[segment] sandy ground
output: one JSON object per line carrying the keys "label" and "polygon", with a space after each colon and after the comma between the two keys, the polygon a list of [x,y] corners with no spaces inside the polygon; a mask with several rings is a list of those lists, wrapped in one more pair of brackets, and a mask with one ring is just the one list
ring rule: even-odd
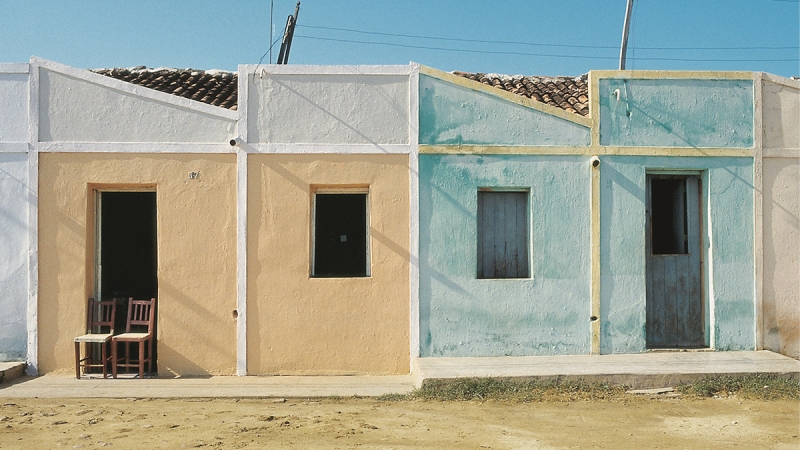
{"label": "sandy ground", "polygon": [[559,448],[768,448],[797,450],[800,446],[800,403],[793,401],[756,401],[731,398],[713,399],[634,399],[630,401],[517,403],[498,401],[476,402],[400,401],[349,398],[345,399],[259,399],[0,399],[0,449],[95,448],[139,449],[144,448],[378,448],[385,449],[412,448],[536,449]]}

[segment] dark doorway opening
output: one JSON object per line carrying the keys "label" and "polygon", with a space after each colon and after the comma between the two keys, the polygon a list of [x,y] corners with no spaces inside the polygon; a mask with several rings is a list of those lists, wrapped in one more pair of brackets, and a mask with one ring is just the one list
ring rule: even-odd
{"label": "dark doorway opening", "polygon": [[[97,269],[96,267],[98,297],[104,300],[118,298],[115,327],[120,333],[125,331],[128,309],[128,298],[147,299],[157,297],[157,221],[156,192],[105,192],[97,191]],[[157,334],[153,342],[153,369],[157,370],[155,364],[157,360]]]}
{"label": "dark doorway opening", "polygon": [[367,270],[368,251],[367,246],[367,194],[360,193],[334,194],[327,194],[315,193],[314,252],[312,277],[369,277]]}

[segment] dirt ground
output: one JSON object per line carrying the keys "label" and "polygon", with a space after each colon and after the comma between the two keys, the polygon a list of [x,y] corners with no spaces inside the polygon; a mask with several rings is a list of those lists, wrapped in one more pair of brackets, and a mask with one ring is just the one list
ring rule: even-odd
{"label": "dirt ground", "polygon": [[638,398],[627,401],[594,401],[521,403],[501,401],[387,401],[359,398],[309,400],[298,399],[0,399],[0,449],[97,448],[137,449],[144,448],[350,448],[355,447],[389,449],[413,448],[536,449],[561,448],[707,448],[800,449],[800,403],[794,400],[760,401],[731,398],[705,399],[673,398]]}

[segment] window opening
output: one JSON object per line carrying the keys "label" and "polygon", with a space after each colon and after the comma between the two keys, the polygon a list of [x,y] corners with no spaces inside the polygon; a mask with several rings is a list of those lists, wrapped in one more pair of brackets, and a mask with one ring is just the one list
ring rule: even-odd
{"label": "window opening", "polygon": [[367,193],[325,193],[317,192],[314,196],[314,225],[312,277],[369,277],[369,273]]}
{"label": "window opening", "polygon": [[528,205],[529,191],[501,191],[479,190],[478,195],[478,248],[477,252],[478,272],[477,277],[483,279],[510,278],[530,278],[529,257],[529,232]]}
{"label": "window opening", "polygon": [[652,178],[651,183],[651,248],[653,254],[688,254],[687,227],[686,178]]}

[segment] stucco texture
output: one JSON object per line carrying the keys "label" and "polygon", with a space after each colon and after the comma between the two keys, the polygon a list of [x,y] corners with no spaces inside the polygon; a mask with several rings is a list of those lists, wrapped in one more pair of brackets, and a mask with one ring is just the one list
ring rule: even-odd
{"label": "stucco texture", "polygon": [[[112,154],[63,154],[40,154],[39,197],[39,372],[74,370],[73,337],[84,332],[86,299],[92,295],[94,258],[94,188],[128,188],[149,186],[155,188],[157,207],[158,293],[157,333],[158,369],[160,375],[228,375],[234,373],[236,362],[236,321],[231,313],[236,307],[236,155]],[[188,172],[199,172],[199,178],[189,179]]]}
{"label": "stucco texture", "polygon": [[0,309],[0,361],[25,360],[27,345],[26,335],[28,290],[28,223],[29,205],[34,200],[28,185],[28,155],[24,153],[0,153],[0,244]]}
{"label": "stucco texture", "polygon": [[589,144],[590,136],[589,128],[569,121],[486,93],[475,91],[422,74],[419,78],[420,111],[419,121],[420,130],[419,143],[429,145],[490,145],[585,146]]}
{"label": "stucco texture", "polygon": [[753,238],[753,160],[749,158],[711,158],[615,156],[602,158],[600,195],[601,259],[601,353],[634,353],[646,350],[646,302],[645,229],[646,177],[647,172],[686,171],[702,174],[704,213],[703,221],[706,232],[703,240],[706,251],[705,286],[706,340],[715,350],[753,350],[755,346],[755,310]]}
{"label": "stucco texture", "polygon": [[128,93],[45,69],[40,67],[39,116],[39,140],[43,142],[52,141],[81,142],[194,142],[223,143],[228,141],[235,130],[236,121]]}
{"label": "stucco texture", "polygon": [[28,74],[8,74],[0,73],[0,142],[23,142],[27,141],[28,124]]}
{"label": "stucco texture", "polygon": [[[385,374],[408,373],[409,366],[409,155],[250,155],[248,159],[248,252],[247,369],[249,374]],[[369,187],[369,241],[371,256],[371,276],[358,278],[310,278],[312,198],[315,187],[356,187]]]}
{"label": "stucco texture", "polygon": [[600,109],[600,145],[618,146],[748,148],[753,146],[753,80],[644,79],[601,79],[599,83]]}
{"label": "stucco texture", "polygon": [[[589,157],[563,156],[420,155],[420,357],[452,357],[587,354],[590,350],[591,337],[590,207],[591,175]],[[477,195],[479,188],[529,188],[531,277],[526,279],[477,279]]]}
{"label": "stucco texture", "polygon": [[396,75],[360,75],[356,74],[340,75],[325,74],[311,75],[281,75],[272,74],[265,76],[249,75],[248,120],[248,141],[252,143],[310,143],[371,144],[407,144],[409,140],[409,77]]}
{"label": "stucco texture", "polygon": [[764,158],[763,163],[763,180],[764,196],[763,200],[764,228],[764,289],[763,293],[764,339],[764,348],[800,359],[800,158]]}
{"label": "stucco texture", "polygon": [[764,81],[762,93],[763,111],[763,146],[769,148],[791,148],[800,149],[800,87]]}

